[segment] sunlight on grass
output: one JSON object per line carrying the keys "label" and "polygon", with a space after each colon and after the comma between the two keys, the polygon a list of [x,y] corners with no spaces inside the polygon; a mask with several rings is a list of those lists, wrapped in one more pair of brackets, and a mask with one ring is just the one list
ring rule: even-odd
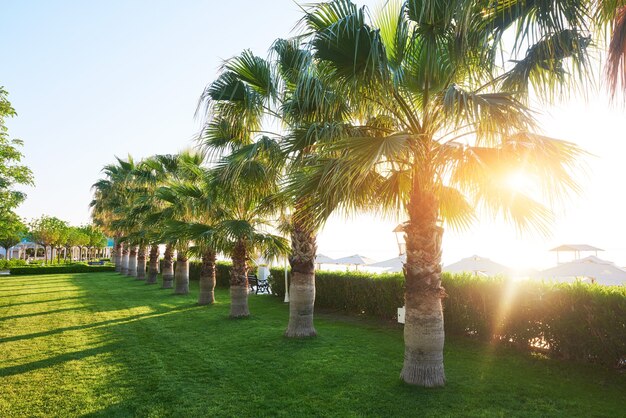
{"label": "sunlight on grass", "polygon": [[400,326],[318,312],[316,324],[320,337],[307,340],[290,340],[283,337],[289,307],[273,296],[250,296],[251,317],[246,320],[229,320],[228,289],[216,290],[217,303],[212,306],[197,306],[197,283],[192,282],[190,295],[182,296],[111,273],[0,279],[0,296],[10,289],[54,283],[65,290],[32,296],[36,303],[22,296],[10,297],[0,302],[0,417],[43,416],[401,416],[412,410],[421,416],[521,416],[580,415],[616,416],[626,400],[623,377],[581,366],[557,363],[458,339],[446,340],[446,364],[449,383],[444,390],[431,391],[402,385],[398,377],[402,361],[402,330]]}

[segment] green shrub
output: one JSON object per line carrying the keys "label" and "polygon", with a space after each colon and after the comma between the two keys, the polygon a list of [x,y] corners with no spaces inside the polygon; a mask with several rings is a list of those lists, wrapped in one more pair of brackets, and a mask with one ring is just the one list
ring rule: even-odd
{"label": "green shrub", "polygon": [[[445,329],[448,334],[464,335],[514,346],[523,349],[541,349],[555,357],[595,362],[610,366],[616,365],[626,357],[626,287],[610,287],[578,283],[570,284],[556,284],[532,281],[515,282],[500,278],[483,278],[470,275],[452,275],[443,273],[442,282],[448,296],[443,300]],[[397,307],[403,306],[404,279],[402,274],[375,275],[366,273],[316,271],[316,307],[340,310],[347,313],[372,316],[387,320],[397,319]],[[271,272],[270,283],[274,294],[284,298],[284,269],[275,267]]]}
{"label": "green shrub", "polygon": [[38,275],[51,274],[74,273],[111,272],[109,271],[114,271],[114,266],[110,265],[100,265],[90,266],[83,264],[69,264],[65,265],[39,266],[30,265],[19,267],[13,267],[9,270],[11,275]]}
{"label": "green shrub", "polygon": [[8,260],[4,259],[0,259],[0,270],[7,270],[13,267],[23,266],[27,265],[26,261],[21,259],[12,259]]}

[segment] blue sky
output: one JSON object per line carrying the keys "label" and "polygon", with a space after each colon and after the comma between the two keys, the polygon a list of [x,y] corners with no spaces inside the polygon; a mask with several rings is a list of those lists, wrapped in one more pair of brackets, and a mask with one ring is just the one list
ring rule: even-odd
{"label": "blue sky", "polygon": [[[172,1],[32,1],[4,0],[0,6],[0,37],[3,41],[0,70],[0,82],[8,91],[19,116],[9,121],[10,134],[25,141],[25,163],[34,170],[36,187],[27,189],[28,199],[17,212],[28,219],[45,214],[56,216],[76,224],[87,222],[90,187],[99,177],[102,166],[113,161],[113,155],[140,158],[157,153],[173,153],[193,145],[191,139],[200,125],[193,116],[198,98],[205,85],[213,80],[222,61],[247,48],[264,57],[274,39],[290,35],[301,14],[296,3],[290,0]],[[605,95],[595,94],[587,102],[577,99],[556,106],[540,108],[545,134],[574,141],[596,156],[588,159],[588,173],[580,173],[585,191],[560,209],[551,236],[518,235],[513,228],[486,218],[468,231],[448,233],[444,239],[444,261],[449,262],[477,253],[514,266],[551,264],[554,257],[546,250],[562,243],[586,243],[607,249],[606,258],[626,266],[626,223],[622,221],[625,142],[623,127],[625,109],[608,107]],[[380,260],[397,255],[392,221],[382,221],[372,216],[331,220],[319,239],[319,251],[335,258],[358,253]]]}

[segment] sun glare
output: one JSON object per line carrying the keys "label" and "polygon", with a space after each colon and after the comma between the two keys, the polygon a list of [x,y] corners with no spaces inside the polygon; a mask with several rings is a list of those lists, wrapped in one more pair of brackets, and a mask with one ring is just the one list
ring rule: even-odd
{"label": "sun glare", "polygon": [[532,186],[532,182],[530,178],[522,171],[515,171],[507,176],[504,180],[508,188],[521,192],[526,191]]}

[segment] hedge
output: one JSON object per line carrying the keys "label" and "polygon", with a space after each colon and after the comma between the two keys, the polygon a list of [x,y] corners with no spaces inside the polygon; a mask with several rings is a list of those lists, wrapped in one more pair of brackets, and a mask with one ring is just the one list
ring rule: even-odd
{"label": "hedge", "polygon": [[[466,336],[513,346],[526,350],[541,350],[554,357],[594,362],[609,366],[623,365],[626,360],[626,287],[610,287],[579,283],[569,284],[565,283],[557,284],[532,281],[515,282],[499,278],[483,278],[470,275],[455,275],[443,274],[442,281],[448,295],[444,300],[444,321],[446,333]],[[348,313],[372,316],[387,320],[397,320],[397,308],[403,305],[404,279],[401,274],[376,275],[372,274],[317,271],[316,276],[316,307],[335,309]],[[274,293],[284,297],[284,269],[272,269],[271,285]]]}
{"label": "hedge", "polygon": [[114,271],[114,266],[110,265],[99,265],[91,266],[83,264],[69,264],[67,265],[62,265],[42,266],[38,265],[34,266],[12,267],[10,270],[10,275],[39,275],[50,274],[73,273],[84,273],[107,272]]}

